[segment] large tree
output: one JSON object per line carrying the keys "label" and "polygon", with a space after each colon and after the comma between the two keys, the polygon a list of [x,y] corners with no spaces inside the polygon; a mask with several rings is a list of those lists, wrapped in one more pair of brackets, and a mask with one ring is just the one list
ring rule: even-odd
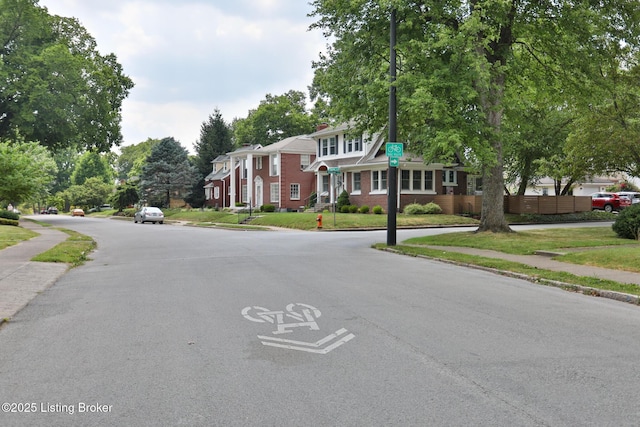
{"label": "large tree", "polygon": [[632,64],[601,64],[602,76],[601,84],[592,89],[602,95],[600,101],[592,103],[582,110],[568,139],[568,154],[590,165],[589,173],[596,175],[619,172],[624,172],[631,176],[640,177],[640,70],[640,54]]}
{"label": "large tree", "polygon": [[142,168],[147,158],[151,153],[154,146],[158,144],[161,140],[149,138],[147,140],[138,144],[126,146],[120,148],[121,153],[118,157],[116,163],[117,174],[119,179],[126,180],[138,180],[142,172]]}
{"label": "large tree", "polygon": [[35,142],[26,142],[22,141],[10,142],[0,140],[0,201],[4,201],[15,205],[33,198],[46,196],[47,191],[53,180],[56,172],[56,165],[50,154],[46,149]]}
{"label": "large tree", "polygon": [[606,58],[618,56],[621,63],[637,48],[640,12],[637,1],[619,0],[592,2],[566,0],[552,1],[502,0],[354,0],[350,1],[314,0],[312,4],[317,21],[312,27],[321,29],[335,40],[327,53],[315,64],[314,95],[327,97],[333,112],[340,120],[356,119],[360,126],[373,130],[380,130],[387,122],[389,36],[389,18],[391,9],[396,8],[398,18],[397,49],[400,61],[397,81],[399,138],[409,142],[411,150],[421,152],[426,160],[463,158],[483,174],[483,199],[480,231],[511,231],[504,217],[503,115],[507,104],[534,83],[545,84],[544,80],[560,83],[569,104],[588,97],[588,93],[579,91],[600,78],[598,64]]}
{"label": "large tree", "polygon": [[106,154],[101,154],[95,151],[88,151],[80,156],[71,175],[71,183],[75,185],[82,185],[89,178],[96,177],[106,184],[112,184],[114,179],[114,171],[109,162],[108,155]]}
{"label": "large tree", "polygon": [[238,146],[245,144],[255,144],[268,145],[279,141],[288,137],[311,133],[317,123],[315,116],[307,111],[306,104],[306,95],[302,92],[292,90],[282,95],[275,96],[268,93],[257,109],[249,110],[247,118],[234,120],[233,124],[235,143]]}
{"label": "large tree", "polygon": [[0,8],[0,137],[13,139],[19,134],[25,138],[54,149],[71,146],[108,151],[114,145],[119,145],[121,141],[121,104],[134,84],[123,72],[114,54],[99,55],[95,41],[76,19],[49,15],[46,9],[39,6],[37,0],[1,0]]}
{"label": "large tree", "polygon": [[172,136],[161,140],[158,144],[154,146],[142,169],[140,189],[144,198],[151,204],[157,204],[163,207],[169,207],[171,198],[183,198],[187,196],[193,184],[197,179],[197,173],[194,167],[190,163],[187,150],[176,140]]}
{"label": "large tree", "polygon": [[191,206],[198,207],[204,205],[204,179],[212,170],[212,160],[219,156],[227,153],[233,150],[232,134],[230,126],[223,120],[222,115],[219,109],[215,109],[214,113],[208,117],[207,121],[202,123],[200,131],[200,136],[198,140],[194,145],[197,154],[192,158],[192,162],[196,168],[198,175],[198,181],[194,185],[190,194],[186,200]]}

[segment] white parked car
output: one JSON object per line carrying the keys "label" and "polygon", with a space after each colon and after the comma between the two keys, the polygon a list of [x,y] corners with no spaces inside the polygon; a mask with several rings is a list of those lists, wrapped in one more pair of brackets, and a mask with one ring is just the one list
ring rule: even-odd
{"label": "white parked car", "polygon": [[143,207],[134,214],[134,223],[141,223],[150,222],[163,224],[164,220],[164,214],[159,208],[155,207]]}

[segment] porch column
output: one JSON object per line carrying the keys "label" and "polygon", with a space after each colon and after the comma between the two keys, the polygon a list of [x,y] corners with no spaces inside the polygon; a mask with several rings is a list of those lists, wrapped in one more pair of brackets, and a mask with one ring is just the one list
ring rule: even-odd
{"label": "porch column", "polygon": [[230,165],[231,169],[230,176],[230,183],[229,190],[230,202],[230,206],[232,209],[235,205],[236,184],[235,169],[235,163],[236,159],[234,157],[230,157]]}
{"label": "porch column", "polygon": [[255,207],[255,201],[253,197],[253,154],[249,153],[246,160],[247,172],[247,202],[251,205],[249,206]]}

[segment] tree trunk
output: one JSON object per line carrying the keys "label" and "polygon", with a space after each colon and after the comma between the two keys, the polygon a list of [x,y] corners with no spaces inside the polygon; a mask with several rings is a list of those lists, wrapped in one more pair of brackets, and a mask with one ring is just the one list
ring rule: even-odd
{"label": "tree trunk", "polygon": [[500,133],[502,114],[501,104],[505,81],[503,73],[497,72],[492,80],[491,89],[487,89],[487,94],[481,97],[484,109],[487,113],[487,119],[490,127],[493,131],[491,136],[492,140],[492,148],[495,154],[496,158],[492,165],[483,170],[483,186],[481,218],[478,232],[487,231],[496,232],[512,232],[504,216],[504,180],[503,153]]}

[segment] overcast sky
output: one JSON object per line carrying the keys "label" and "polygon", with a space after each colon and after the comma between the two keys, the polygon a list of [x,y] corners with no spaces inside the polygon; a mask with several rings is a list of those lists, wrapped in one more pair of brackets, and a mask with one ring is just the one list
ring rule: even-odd
{"label": "overcast sky", "polygon": [[266,94],[280,95],[292,90],[306,91],[314,76],[311,64],[325,48],[326,42],[319,30],[307,31],[313,20],[306,16],[313,10],[306,0],[40,0],[39,4],[47,8],[50,14],[77,18],[95,39],[101,54],[114,53],[135,85],[123,105],[122,114],[123,145],[136,144],[149,138],[174,137],[193,153],[192,145],[199,137],[201,124],[218,108],[226,122],[246,117],[249,110],[257,107]]}

